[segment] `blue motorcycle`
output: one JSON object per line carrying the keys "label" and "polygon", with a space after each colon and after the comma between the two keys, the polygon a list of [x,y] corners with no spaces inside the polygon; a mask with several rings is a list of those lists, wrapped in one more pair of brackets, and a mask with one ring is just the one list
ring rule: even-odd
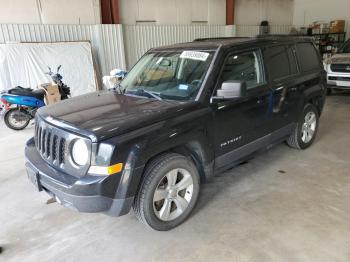
{"label": "blue motorcycle", "polygon": [[[40,89],[34,90],[30,88],[24,88],[19,86],[2,93],[0,99],[3,105],[0,113],[0,117],[3,117],[5,122],[6,126],[14,130],[21,130],[27,127],[29,123],[35,116],[35,114],[38,108],[45,106],[44,100],[46,93],[45,89]],[[70,88],[62,82],[63,77],[59,73],[61,66],[57,67],[57,73],[54,75],[49,66],[49,72],[46,74],[50,75],[54,83],[57,84],[61,96],[61,100],[67,99],[70,94]]]}

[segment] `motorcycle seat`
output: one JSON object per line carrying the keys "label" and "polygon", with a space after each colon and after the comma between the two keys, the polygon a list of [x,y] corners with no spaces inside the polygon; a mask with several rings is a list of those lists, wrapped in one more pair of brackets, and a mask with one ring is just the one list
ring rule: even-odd
{"label": "motorcycle seat", "polygon": [[23,96],[29,96],[34,97],[40,100],[43,100],[45,95],[45,90],[41,89],[31,90],[33,89],[27,88],[13,88],[8,91],[9,94]]}

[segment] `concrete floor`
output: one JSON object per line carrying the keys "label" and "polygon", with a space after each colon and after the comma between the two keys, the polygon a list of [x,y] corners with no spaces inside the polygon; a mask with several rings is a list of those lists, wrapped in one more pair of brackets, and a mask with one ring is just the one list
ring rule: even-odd
{"label": "concrete floor", "polygon": [[181,226],[169,232],[158,232],[150,230],[138,222],[133,213],[119,218],[108,217],[100,214],[83,214],[64,208],[56,203],[46,204],[49,197],[44,193],[37,193],[27,179],[24,168],[23,148],[25,141],[33,134],[33,126],[21,132],[14,132],[4,128],[2,122],[0,129],[0,199],[0,245],[4,246],[4,251],[0,256],[0,261],[180,261],[237,261],[241,262],[256,261],[260,262],[283,261],[314,261],[323,262],[350,261],[350,94],[328,97],[316,143],[306,151],[293,150],[282,144],[259,156],[251,161],[213,179],[201,187],[199,202],[191,218]]}

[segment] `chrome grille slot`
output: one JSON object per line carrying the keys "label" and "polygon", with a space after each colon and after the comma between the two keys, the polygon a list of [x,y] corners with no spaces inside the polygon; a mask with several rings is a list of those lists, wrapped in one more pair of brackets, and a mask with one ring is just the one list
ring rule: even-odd
{"label": "chrome grille slot", "polygon": [[46,145],[46,130],[43,130],[42,135],[42,148],[41,152],[44,156],[45,153]]}
{"label": "chrome grille slot", "polygon": [[51,151],[52,153],[51,148],[51,133],[48,133],[47,136],[47,141],[46,146],[47,144],[46,151],[46,155],[47,157],[51,157]]}
{"label": "chrome grille slot", "polygon": [[35,134],[34,138],[36,147],[42,158],[51,165],[58,169],[59,169],[74,176],[80,176],[85,175],[89,167],[89,163],[85,166],[77,166],[71,159],[69,152],[70,145],[77,139],[84,139],[91,150],[91,140],[68,132],[53,125],[45,121],[37,115],[36,117]]}
{"label": "chrome grille slot", "polygon": [[59,163],[59,164],[63,164],[64,163],[66,150],[65,151],[66,146],[66,142],[64,138],[61,138],[60,141],[58,149]]}
{"label": "chrome grille slot", "polygon": [[55,161],[57,158],[57,153],[56,153],[58,149],[58,145],[57,141],[58,139],[57,135],[53,135],[52,150],[52,161]]}
{"label": "chrome grille slot", "polygon": [[330,66],[332,71],[335,72],[346,73],[350,73],[350,64],[331,64],[331,66]]}

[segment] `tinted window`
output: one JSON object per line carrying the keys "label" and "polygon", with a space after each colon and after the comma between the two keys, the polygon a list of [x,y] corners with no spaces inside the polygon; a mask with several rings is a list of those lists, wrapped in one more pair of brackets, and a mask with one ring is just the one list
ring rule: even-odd
{"label": "tinted window", "polygon": [[282,46],[275,46],[266,49],[264,53],[269,75],[271,80],[274,80],[286,77],[293,74],[297,73],[297,68],[294,55],[290,47]]}
{"label": "tinted window", "polygon": [[263,83],[263,79],[262,72],[257,52],[254,51],[240,54],[235,54],[229,55],[225,62],[221,78],[222,82],[230,80],[236,80],[245,81],[248,89],[256,86]]}
{"label": "tinted window", "polygon": [[320,68],[320,58],[318,53],[314,47],[311,43],[300,43],[296,45],[297,47],[297,52],[299,63],[302,72],[303,71],[309,71],[311,70]]}

